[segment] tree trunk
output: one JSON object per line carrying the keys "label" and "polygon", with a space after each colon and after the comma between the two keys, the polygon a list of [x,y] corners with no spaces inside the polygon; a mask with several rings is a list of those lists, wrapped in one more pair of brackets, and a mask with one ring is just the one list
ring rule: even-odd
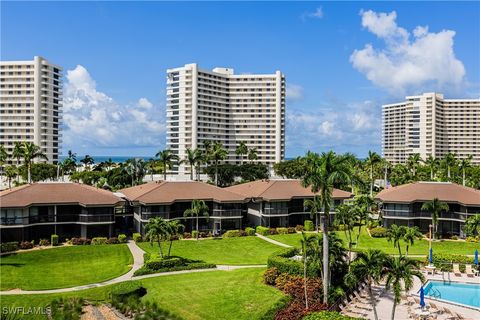
{"label": "tree trunk", "polygon": [[391,320],[395,320],[395,314],[396,304],[396,300],[394,296],[393,306],[392,311]]}
{"label": "tree trunk", "polygon": [[199,219],[198,215],[197,213],[196,222],[196,230],[197,232],[196,237],[197,242],[199,238],[199,223],[198,225]]}
{"label": "tree trunk", "polygon": [[163,259],[163,252],[161,244],[161,240],[158,240],[159,250],[161,259],[162,257]]}
{"label": "tree trunk", "polygon": [[323,276],[324,274],[323,283],[323,303],[326,304],[328,303],[329,275],[330,273],[329,266],[329,251],[328,228],[329,221],[328,216],[328,211],[329,210],[325,209],[324,221],[323,226]]}
{"label": "tree trunk", "polygon": [[433,168],[431,168],[431,181],[433,181]]}
{"label": "tree trunk", "polygon": [[373,166],[371,166],[370,179],[371,182],[370,187],[370,195],[372,198],[373,194],[373,182],[374,184],[373,179]]}
{"label": "tree trunk", "polygon": [[316,224],[316,231],[317,235],[319,233],[319,229],[318,218],[319,213],[318,212],[315,214]]}
{"label": "tree trunk", "polygon": [[462,169],[463,173],[463,185],[464,187],[466,183],[465,178],[465,168]]}
{"label": "tree trunk", "polygon": [[[304,287],[305,303],[305,307],[308,311],[308,303],[307,286],[307,260],[306,253],[304,253]],[[305,247],[304,250],[306,249]]]}
{"label": "tree trunk", "polygon": [[399,253],[400,258],[402,256],[401,251],[400,240],[399,240],[397,245]]}
{"label": "tree trunk", "polygon": [[218,161],[215,161],[215,186],[218,186]]}
{"label": "tree trunk", "polygon": [[28,183],[31,183],[31,165],[29,164],[27,164],[28,178]]}
{"label": "tree trunk", "polygon": [[168,165],[164,164],[164,173],[163,171],[164,177],[164,181],[166,181],[167,170],[167,166]]}
{"label": "tree trunk", "polygon": [[378,320],[378,317],[376,307],[376,302],[373,295],[371,285],[371,280],[369,280],[368,285],[368,290],[372,306],[375,320]]}
{"label": "tree trunk", "polygon": [[170,257],[171,249],[173,241],[170,237],[170,242],[168,252],[168,257]]}
{"label": "tree trunk", "polygon": [[451,177],[450,168],[450,166],[448,166],[447,175],[448,175],[448,179],[452,178]]}

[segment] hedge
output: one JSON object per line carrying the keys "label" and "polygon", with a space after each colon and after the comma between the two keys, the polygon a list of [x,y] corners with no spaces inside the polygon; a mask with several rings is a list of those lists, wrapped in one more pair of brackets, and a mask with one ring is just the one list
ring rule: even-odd
{"label": "hedge", "polygon": [[[289,248],[277,252],[273,254],[268,258],[267,263],[267,268],[276,268],[279,273],[285,273],[293,275],[298,275],[303,276],[304,270],[303,262],[290,259],[294,256],[299,254],[299,250],[296,248]],[[317,277],[318,275],[317,268],[313,265],[307,265],[307,277]]]}
{"label": "hedge", "polygon": [[255,229],[250,227],[246,227],[248,228],[245,228],[245,233],[246,231],[247,236],[254,236],[255,234]]}
{"label": "hedge", "polygon": [[93,238],[92,239],[91,244],[94,245],[99,245],[106,244],[107,240],[107,238],[105,237],[95,237]]}
{"label": "hedge", "polygon": [[238,237],[247,236],[247,233],[245,231],[241,230],[227,230],[223,235],[224,238]]}
{"label": "hedge", "polygon": [[283,309],[291,302],[292,298],[290,295],[285,295],[275,302],[265,313],[260,319],[261,320],[274,320],[277,312]]}
{"label": "hedge", "polygon": [[270,229],[266,227],[261,226],[257,226],[256,229],[256,233],[257,233],[261,235],[266,236],[270,234]]}
{"label": "hedge", "polygon": [[321,311],[319,312],[315,312],[308,315],[302,318],[304,319],[301,320],[348,320],[361,319],[359,318],[355,318],[343,315],[338,312],[326,311]]}
{"label": "hedge", "polygon": [[142,237],[140,233],[133,233],[133,235],[132,236],[134,241],[137,242],[141,242],[143,241]]}
{"label": "hedge", "polygon": [[289,229],[285,227],[280,227],[276,228],[277,233],[280,234],[287,234],[289,233]]}
{"label": "hedge", "polygon": [[[453,267],[452,263],[456,263],[460,264],[460,271],[465,272],[465,264],[473,264],[475,258],[462,255],[453,254],[445,253],[433,253],[433,264],[442,271],[452,271]],[[429,258],[427,254],[426,259],[427,264]]]}
{"label": "hedge", "polygon": [[51,237],[51,242],[52,246],[57,246],[59,241],[59,239],[58,235],[54,234],[52,234]]}
{"label": "hedge", "polygon": [[377,238],[383,238],[387,236],[387,229],[383,227],[376,227],[369,230],[372,237]]}
{"label": "hedge", "polygon": [[216,268],[215,264],[206,263],[202,261],[198,260],[193,260],[180,257],[172,256],[173,257],[165,258],[161,259],[161,258],[150,259],[139,269],[134,273],[135,276],[163,272],[173,271],[188,270],[199,269]]}
{"label": "hedge", "polygon": [[134,295],[140,297],[146,294],[146,289],[142,287],[141,282],[137,281],[125,281],[127,282],[122,282],[117,284],[113,286],[110,292],[112,298],[121,298],[128,297]]}
{"label": "hedge", "polygon": [[122,243],[126,243],[127,238],[125,234],[119,234],[118,237],[119,242]]}
{"label": "hedge", "polygon": [[314,225],[312,221],[310,220],[305,220],[304,223],[304,230],[307,231],[313,231],[314,229]]}

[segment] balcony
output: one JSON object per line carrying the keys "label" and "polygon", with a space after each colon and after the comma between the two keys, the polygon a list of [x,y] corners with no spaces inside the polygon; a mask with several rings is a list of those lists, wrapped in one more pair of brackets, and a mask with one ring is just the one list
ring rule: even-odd
{"label": "balcony", "polygon": [[0,218],[0,225],[27,225],[31,224],[52,223],[63,223],[67,222],[76,223],[89,223],[110,222],[114,221],[114,214],[106,215],[97,215],[69,214],[64,215],[41,215],[26,217]]}
{"label": "balcony", "polygon": [[242,209],[213,209],[212,216],[213,217],[235,217],[242,216]]}
{"label": "balcony", "polygon": [[267,215],[287,215],[289,212],[288,208],[274,208],[266,207],[263,209],[263,213]]}
{"label": "balcony", "polygon": [[[406,218],[431,218],[431,213],[422,211],[418,212],[412,212],[404,210],[385,210],[384,208],[383,212],[385,218],[393,218],[397,217]],[[468,213],[458,212],[444,212],[439,215],[439,219],[452,220],[460,220],[465,221],[468,217]]]}
{"label": "balcony", "polygon": [[161,217],[161,218],[165,219],[169,219],[169,214],[166,212],[144,212],[142,213],[141,214],[141,220],[148,220],[151,218]]}
{"label": "balcony", "polygon": [[79,215],[78,217],[78,221],[83,223],[102,222],[110,222],[114,221],[114,216],[109,214],[110,215]]}

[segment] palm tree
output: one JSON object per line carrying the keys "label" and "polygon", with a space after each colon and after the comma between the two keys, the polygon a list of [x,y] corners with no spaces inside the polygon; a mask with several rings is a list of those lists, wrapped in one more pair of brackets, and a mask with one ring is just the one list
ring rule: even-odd
{"label": "palm tree", "polygon": [[352,153],[347,152],[343,154],[343,157],[347,158],[350,168],[351,174],[352,172],[351,179],[351,193],[354,194],[355,192],[355,184],[359,184],[362,185],[364,184],[361,178],[361,171],[362,162]]}
{"label": "palm tree", "polygon": [[171,150],[167,149],[166,150],[162,150],[158,152],[155,156],[159,158],[159,161],[162,166],[164,177],[164,181],[166,181],[167,172],[168,168],[171,168],[175,162],[179,160],[179,157],[175,154],[173,154]]}
{"label": "palm tree", "polygon": [[430,177],[431,181],[433,181],[435,172],[438,166],[439,162],[438,160],[431,155],[429,155],[427,159],[424,162],[430,170]]}
{"label": "palm tree", "polygon": [[248,160],[250,160],[253,164],[253,160],[254,161],[258,159],[258,155],[257,150],[256,148],[251,148],[250,150],[249,148],[248,155]]}
{"label": "palm tree", "polygon": [[186,217],[191,216],[196,218],[196,238],[198,241],[199,231],[199,216],[205,216],[208,220],[209,214],[209,208],[206,204],[204,200],[193,200],[191,204],[191,208],[185,210],[184,215]]}
{"label": "palm tree", "polygon": [[447,212],[449,211],[449,207],[447,203],[443,202],[442,202],[437,198],[435,198],[431,201],[426,202],[422,205],[421,209],[422,211],[426,211],[431,213],[432,224],[434,225],[435,231],[433,237],[434,241],[435,239],[435,234],[437,233],[438,225],[438,219],[441,213],[443,212]]}
{"label": "palm tree", "polygon": [[184,225],[182,224],[177,220],[169,220],[171,221],[167,221],[167,225],[168,235],[169,241],[170,241],[168,250],[167,257],[170,257],[171,250],[174,238],[180,234],[184,228]]}
{"label": "palm tree", "polygon": [[[402,291],[409,291],[413,285],[413,277],[417,277],[423,283],[425,279],[419,268],[419,262],[402,256],[396,258],[392,257],[387,257],[384,264],[386,277],[386,290],[393,289],[394,297],[391,320],[395,320],[395,312],[396,306],[401,300]],[[404,288],[401,287],[403,283]]]}
{"label": "palm tree", "polygon": [[338,225],[342,224],[345,235],[345,237],[348,241],[349,255],[349,264],[351,260],[351,254],[353,242],[352,234],[351,232],[354,226],[354,225],[357,220],[354,208],[356,208],[349,204],[342,204],[337,206],[335,212],[335,217],[334,224]]}
{"label": "palm tree", "polygon": [[19,166],[20,164],[20,160],[22,157],[23,152],[22,149],[22,143],[18,141],[17,140],[14,144],[14,147],[12,153],[12,158],[15,158],[16,160],[16,165]]}
{"label": "palm tree", "polygon": [[31,183],[31,170],[32,164],[34,159],[39,158],[46,160],[48,160],[48,158],[45,154],[41,149],[40,147],[31,142],[23,142],[22,145],[22,155],[24,163],[27,169],[28,175],[28,182]]}
{"label": "palm tree", "polygon": [[320,198],[318,195],[314,195],[313,199],[305,199],[304,202],[304,207],[310,210],[310,215],[312,219],[315,215],[316,232],[318,233],[319,231],[318,216],[321,212],[322,208],[322,203]]}
{"label": "palm tree", "polygon": [[376,164],[381,162],[381,157],[375,152],[369,151],[368,154],[366,161],[366,163],[370,168],[370,196],[373,197],[373,186],[374,182],[373,173],[374,167]]}
{"label": "palm tree", "polygon": [[200,181],[201,166],[207,162],[205,154],[200,150],[198,153],[198,155],[197,159],[195,163],[197,180]]}
{"label": "palm tree", "polygon": [[451,175],[451,167],[455,166],[456,162],[457,162],[455,154],[449,153],[448,154],[447,153],[443,159],[443,162],[445,166],[447,169],[447,176],[450,181]]}
{"label": "palm tree", "polygon": [[303,187],[311,187],[311,191],[319,196],[324,211],[322,228],[323,236],[323,291],[324,293],[323,302],[328,304],[329,276],[330,269],[329,266],[329,257],[328,253],[329,243],[328,235],[330,216],[330,209],[332,202],[332,196],[334,185],[347,182],[350,183],[351,172],[348,163],[348,158],[344,157],[339,157],[332,151],[324,153],[320,157],[317,153],[308,152],[305,158],[305,172],[302,181]]}
{"label": "palm tree", "polygon": [[414,153],[409,156],[407,160],[407,166],[411,171],[414,178],[416,177],[416,171],[419,165],[422,161],[421,157],[419,153]]}
{"label": "palm tree", "polygon": [[132,182],[132,186],[136,185],[143,180],[143,179],[145,175],[145,165],[146,165],[144,160],[140,158],[133,158],[127,160],[125,169],[130,176],[131,176]]}
{"label": "palm tree", "polygon": [[157,168],[157,160],[152,158],[150,158],[145,164],[145,168],[148,173],[150,173],[151,181],[153,181],[154,180],[153,176]]}
{"label": "palm tree", "polygon": [[358,246],[359,240],[361,233],[361,229],[364,224],[366,225],[371,211],[371,207],[375,205],[375,201],[370,196],[366,195],[359,195],[355,200],[355,212],[357,220],[358,229],[358,233],[356,239],[356,246]]}
{"label": "palm tree", "polygon": [[307,236],[302,230],[302,237],[300,240],[301,244],[302,252],[304,275],[304,289],[305,305],[305,309],[308,309],[308,304],[307,283],[307,265],[309,252],[310,243],[312,242],[312,238]]}
{"label": "palm tree", "polygon": [[419,231],[418,227],[414,226],[416,227],[407,227],[405,228],[405,232],[403,238],[406,244],[406,255],[408,258],[409,245],[413,246],[415,241],[415,240],[423,238],[423,234]]}
{"label": "palm tree", "polygon": [[480,229],[480,214],[476,214],[466,219],[465,224],[464,230],[467,236],[475,236],[479,233]]}
{"label": "palm tree", "polygon": [[466,184],[466,181],[465,172],[467,168],[471,167],[471,161],[473,157],[474,156],[470,155],[466,158],[462,159],[459,163],[459,167],[462,172],[462,176],[463,186],[467,185]]}
{"label": "palm tree", "polygon": [[372,285],[380,282],[384,276],[384,265],[387,258],[386,254],[380,250],[376,249],[370,249],[367,251],[358,253],[357,257],[350,267],[350,272],[347,274],[346,279],[350,284],[356,284],[366,278],[368,291],[374,314],[375,320],[378,320],[378,317],[376,307],[376,302],[372,292]]}
{"label": "palm tree", "polygon": [[215,171],[215,185],[218,186],[218,167],[219,161],[225,160],[226,159],[228,155],[228,151],[227,150],[223,148],[223,146],[220,142],[216,142],[213,146],[210,153],[209,158],[214,161]]}
{"label": "palm tree", "polygon": [[401,257],[402,255],[401,248],[401,244],[400,241],[404,238],[405,232],[405,227],[403,226],[398,226],[394,224],[390,226],[390,227],[387,231],[387,239],[389,242],[393,242],[393,246],[398,248],[399,254]]}
{"label": "palm tree", "polygon": [[18,171],[16,166],[15,165],[12,165],[4,167],[5,175],[7,179],[8,183],[8,187],[11,188],[11,184],[12,180],[16,178],[18,175]]}
{"label": "palm tree", "polygon": [[188,164],[190,167],[190,178],[193,182],[194,178],[194,168],[197,164],[200,157],[201,157],[201,153],[199,149],[191,149],[187,148],[186,151],[187,152],[186,157],[183,161],[183,162]]}
{"label": "palm tree", "polygon": [[91,165],[95,163],[94,159],[89,155],[87,153],[84,158],[79,161],[85,165],[85,170],[88,171],[89,171]]}
{"label": "palm tree", "polygon": [[5,145],[0,145],[0,188],[3,180],[3,173],[5,169],[4,166],[6,163],[9,156],[4,146]]}
{"label": "palm tree", "polygon": [[145,234],[147,238],[152,246],[154,242],[158,242],[160,257],[163,258],[163,252],[161,242],[167,237],[168,233],[168,225],[166,220],[160,217],[156,217],[154,218],[150,218],[148,223],[145,226]]}
{"label": "palm tree", "polygon": [[237,145],[236,151],[235,151],[238,156],[240,156],[241,162],[242,166],[243,164],[244,156],[248,154],[249,152],[247,151],[249,151],[245,141],[240,141],[238,147]]}

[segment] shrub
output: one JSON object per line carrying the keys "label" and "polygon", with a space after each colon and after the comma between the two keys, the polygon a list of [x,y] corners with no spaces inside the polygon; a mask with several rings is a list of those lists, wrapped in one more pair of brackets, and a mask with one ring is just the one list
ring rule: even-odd
{"label": "shrub", "polygon": [[256,229],[256,233],[260,234],[261,235],[265,236],[269,235],[269,228],[261,226],[257,226]]}
{"label": "shrub", "polygon": [[101,245],[106,244],[107,240],[107,238],[105,237],[94,237],[93,239],[92,237],[91,244],[94,245]]}
{"label": "shrub", "polygon": [[89,245],[91,244],[91,240],[87,238],[72,238],[71,241],[72,245]]}
{"label": "shrub", "polygon": [[30,249],[31,249],[35,246],[30,242],[26,241],[24,241],[20,243],[19,248],[23,250]]}
{"label": "shrub", "polygon": [[147,252],[145,252],[143,256],[144,258],[144,262],[146,262],[150,260],[151,258],[151,254]]}
{"label": "shrub", "polygon": [[287,234],[289,233],[289,229],[288,228],[278,227],[280,228],[276,228],[277,233],[280,234]]}
{"label": "shrub", "polygon": [[208,236],[209,235],[205,232],[199,232],[199,238],[207,238]]}
{"label": "shrub", "polygon": [[300,225],[296,225],[295,230],[298,232],[304,231],[304,226]]}
{"label": "shrub", "polygon": [[[275,267],[281,273],[286,273],[292,275],[303,275],[303,262],[290,259],[299,253],[298,249],[294,248],[288,248],[273,254],[268,258],[267,263],[267,267],[271,268]],[[313,277],[317,276],[317,271],[313,264],[307,265],[307,274],[309,277]]]}
{"label": "shrub", "polygon": [[460,238],[456,235],[454,235],[450,237],[452,238],[450,239],[454,240],[458,240]]}
{"label": "shrub", "polygon": [[332,311],[322,311],[318,312],[315,312],[308,315],[303,318],[302,320],[354,320],[359,318],[355,318],[343,315],[338,312]]}
{"label": "shrub", "polygon": [[268,233],[269,235],[273,235],[278,234],[277,230],[274,228],[269,228]]}
{"label": "shrub", "polygon": [[198,231],[194,230],[192,232],[192,238],[197,238],[197,234],[199,238],[200,236],[200,235]]}
{"label": "shrub", "polygon": [[270,320],[275,319],[275,315],[281,310],[287,307],[291,301],[292,299],[289,295],[285,295],[275,302],[260,319],[261,320]]}
{"label": "shrub", "polygon": [[57,246],[59,243],[59,239],[58,235],[54,234],[52,234],[51,237],[51,242],[52,246]]}
{"label": "shrub", "polygon": [[227,230],[223,235],[224,238],[239,237],[245,236],[248,234],[245,231],[241,230]]}
{"label": "shrub", "polygon": [[184,232],[183,234],[183,238],[185,239],[189,239],[192,238],[192,234],[188,232]]}
{"label": "shrub", "polygon": [[312,221],[310,220],[305,220],[304,223],[304,230],[307,231],[313,231],[314,229],[314,225]]}
{"label": "shrub", "polygon": [[383,227],[376,227],[371,229],[370,228],[370,233],[372,237],[377,238],[383,238],[387,236],[387,229]]}
{"label": "shrub", "polygon": [[477,242],[479,241],[477,237],[471,236],[467,237],[466,237],[465,241],[468,242]]}
{"label": "shrub", "polygon": [[126,243],[127,239],[126,235],[124,234],[119,234],[118,237],[118,241],[121,243]]}
{"label": "shrub", "polygon": [[40,239],[39,244],[41,246],[49,246],[50,244],[49,240],[45,239]]}
{"label": "shrub", "polygon": [[132,237],[135,242],[142,242],[143,240],[142,235],[139,233],[133,233]]}
{"label": "shrub", "polygon": [[246,227],[248,228],[245,228],[245,233],[246,231],[247,236],[254,236],[255,234],[255,229],[250,227]]}
{"label": "shrub", "polygon": [[335,229],[338,231],[344,231],[349,229],[348,225],[341,224],[337,224],[339,225],[336,225]]}
{"label": "shrub", "polygon": [[146,294],[146,290],[143,286],[142,288],[141,282],[137,281],[125,281],[127,282],[122,282],[117,284],[113,286],[110,292],[112,299],[117,299],[122,300],[128,297],[133,296],[141,297]]}
{"label": "shrub", "polygon": [[277,268],[273,267],[266,270],[263,275],[264,283],[268,285],[275,285],[275,282],[277,278],[280,274]]}
{"label": "shrub", "polygon": [[367,227],[370,229],[375,228],[380,226],[379,223],[379,221],[377,220],[369,220],[367,224]]}
{"label": "shrub", "polygon": [[107,239],[105,243],[108,244],[118,244],[120,243],[118,238],[116,237],[112,237],[108,239],[108,241]]}
{"label": "shrub", "polygon": [[82,312],[84,301],[82,298],[62,298],[54,300],[50,303],[50,311],[51,315],[50,315],[52,319],[80,319]]}
{"label": "shrub", "polygon": [[206,263],[202,261],[198,260],[193,260],[180,257],[176,257],[172,256],[172,257],[160,259],[160,258],[149,259],[141,268],[137,270],[134,274],[136,276],[154,273],[173,271],[186,270],[199,269],[214,268],[217,266],[214,264]]}
{"label": "shrub", "polygon": [[291,234],[296,233],[296,228],[294,227],[288,227],[288,233]]}
{"label": "shrub", "polygon": [[[475,258],[462,255],[453,254],[445,253],[433,253],[433,264],[442,271],[452,271],[453,267],[452,263],[459,263],[460,271],[465,272],[465,264],[473,264]],[[428,264],[428,257],[427,255],[426,260]]]}

